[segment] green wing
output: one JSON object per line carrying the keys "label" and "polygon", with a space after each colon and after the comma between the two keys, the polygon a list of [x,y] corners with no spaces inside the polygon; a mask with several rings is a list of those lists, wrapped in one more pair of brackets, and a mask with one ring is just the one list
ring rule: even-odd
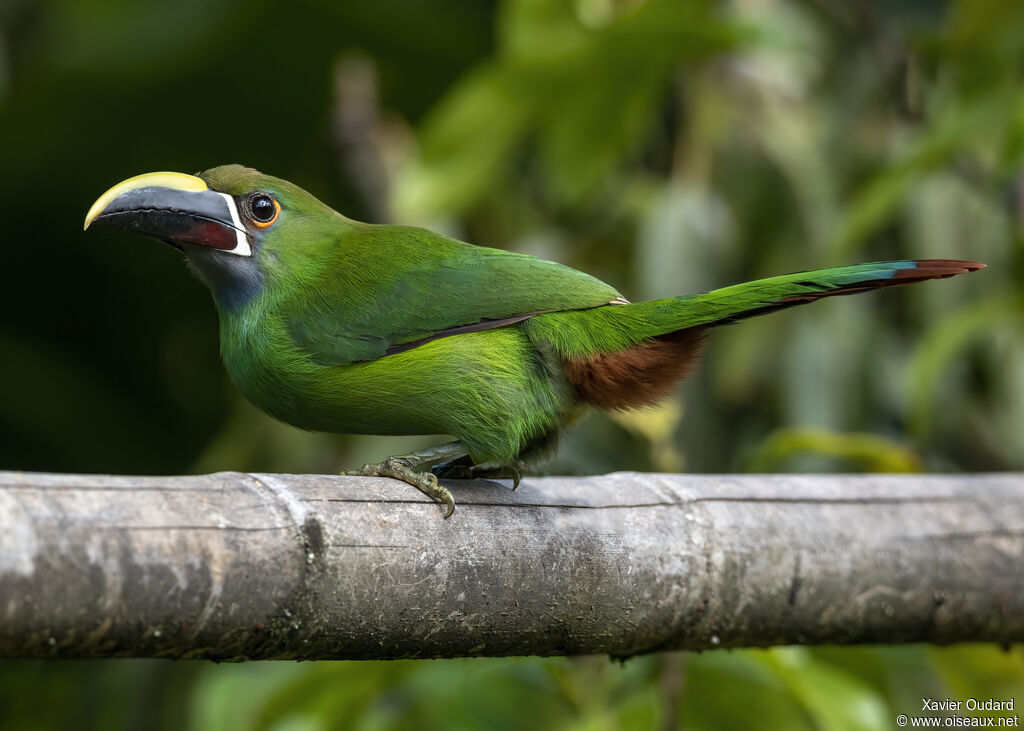
{"label": "green wing", "polygon": [[513,324],[538,313],[592,308],[623,300],[614,288],[584,273],[556,263],[521,254],[466,244],[419,228],[399,226],[366,226],[332,244],[321,273],[317,276],[318,296],[295,297],[295,306],[285,307],[287,328],[296,344],[312,353],[317,362],[327,365],[373,360],[440,337]]}

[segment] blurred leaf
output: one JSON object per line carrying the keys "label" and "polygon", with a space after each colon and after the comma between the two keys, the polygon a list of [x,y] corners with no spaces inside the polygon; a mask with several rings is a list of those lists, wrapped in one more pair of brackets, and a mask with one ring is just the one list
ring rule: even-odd
{"label": "blurred leaf", "polygon": [[1003,0],[957,0],[949,4],[948,16],[941,32],[925,46],[928,50],[955,63],[957,83],[965,89],[983,89],[1017,77],[1021,70],[1016,64],[1024,55],[1024,17],[1014,5]]}
{"label": "blurred leaf", "polygon": [[952,697],[962,699],[969,698],[1003,700],[1019,700],[1024,684],[1024,648],[1018,647],[1009,648],[981,645],[962,645],[955,647],[939,649],[933,648],[929,653],[941,674]]}
{"label": "blurred leaf", "polygon": [[291,683],[280,683],[269,693],[253,728],[260,729],[300,728],[321,729],[360,727],[361,722],[373,729],[375,716],[373,705],[385,702],[388,698],[380,690],[394,686],[401,686],[408,673],[415,669],[408,661],[391,663],[379,662],[360,663],[344,662],[317,663],[293,675],[294,679]]}
{"label": "blurred leaf", "polygon": [[884,700],[874,689],[837,667],[819,660],[805,648],[789,647],[772,650],[771,655],[780,673],[795,696],[804,706],[813,719],[816,728],[825,731],[885,730],[891,728],[891,720]]}
{"label": "blurred leaf", "polygon": [[798,427],[779,429],[772,433],[747,460],[746,470],[753,473],[778,471],[790,456],[806,452],[833,457],[866,472],[905,473],[922,471],[920,458],[908,448],[873,434],[836,433],[819,429]]}
{"label": "blurred leaf", "polygon": [[1005,133],[1020,118],[1024,99],[1015,85],[997,90],[968,104],[953,104],[939,116],[931,127],[888,167],[867,182],[855,195],[839,225],[832,246],[832,262],[847,261],[869,236],[879,229],[925,173],[952,161],[956,154],[971,150]]}
{"label": "blurred leaf", "polygon": [[[563,89],[558,101],[549,100],[558,113],[546,115],[546,122],[540,131],[540,156],[555,197],[576,203],[593,190],[628,155],[636,153],[639,145],[651,128],[653,114],[665,91],[669,66],[658,60],[646,66],[643,75],[637,76],[637,68],[626,63],[628,57],[596,54],[594,63],[588,64],[588,73],[598,73],[604,83],[569,85]],[[639,38],[633,54],[640,55],[644,41]]]}
{"label": "blurred leaf", "polygon": [[912,430],[920,438],[927,436],[931,427],[935,407],[942,407],[945,400],[939,397],[938,388],[943,373],[954,361],[961,360],[966,350],[978,340],[988,337],[993,329],[1009,325],[1019,334],[1024,323],[1024,296],[1014,292],[991,296],[964,308],[959,312],[935,323],[920,340],[907,373]]}
{"label": "blurred leaf", "polygon": [[483,66],[461,81],[431,115],[423,128],[421,157],[400,177],[394,193],[394,204],[400,218],[416,220],[430,214],[443,214],[461,210],[476,200],[494,180],[501,177],[533,114],[533,100],[527,92],[529,81],[515,70],[492,64]]}
{"label": "blurred leaf", "polygon": [[[421,156],[399,177],[395,204],[401,218],[421,219],[427,215],[459,213],[476,203],[506,172],[511,153],[533,133],[538,135],[542,169],[555,197],[575,204],[628,156],[636,152],[654,123],[654,116],[677,64],[701,62],[743,41],[748,34],[720,16],[706,0],[653,0],[627,8],[597,30],[586,28],[568,0],[509,0],[502,14],[501,51],[495,60],[470,74],[442,101],[423,128]],[[602,83],[585,83],[596,76]]]}
{"label": "blurred leaf", "polygon": [[202,665],[195,691],[190,699],[190,728],[194,731],[248,731],[256,727],[268,695],[272,698],[274,689],[296,677],[306,675],[306,667],[292,663],[256,663],[245,665]]}
{"label": "blurred leaf", "polygon": [[573,58],[585,50],[593,41],[593,32],[582,22],[582,18],[571,0],[507,0],[501,3],[496,31],[500,53],[506,58],[528,63],[538,63],[548,67]]}
{"label": "blurred leaf", "polygon": [[667,400],[659,404],[642,410],[613,412],[611,418],[629,431],[644,436],[650,444],[651,452],[651,464],[657,472],[681,472],[684,464],[683,456],[674,444],[674,436],[679,426],[682,415],[682,410],[677,400]]}
{"label": "blurred leaf", "polygon": [[686,727],[700,731],[746,731],[750,729],[771,728],[814,731],[816,727],[811,717],[798,699],[789,692],[785,680],[765,650],[748,650],[735,652],[717,651],[691,655],[687,663],[687,676],[679,714]]}

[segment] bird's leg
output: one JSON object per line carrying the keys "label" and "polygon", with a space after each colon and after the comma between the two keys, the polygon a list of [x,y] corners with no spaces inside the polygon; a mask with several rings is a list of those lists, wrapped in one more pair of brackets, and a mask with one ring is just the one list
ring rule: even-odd
{"label": "bird's leg", "polygon": [[440,478],[455,479],[472,479],[472,471],[473,463],[470,455],[465,455],[456,459],[449,460],[435,464],[431,468],[431,472]]}
{"label": "bird's leg", "polygon": [[466,448],[461,442],[456,441],[436,447],[415,452],[411,454],[389,457],[380,463],[374,464],[366,464],[359,470],[342,472],[347,475],[388,477],[401,480],[415,487],[433,499],[444,504],[447,508],[445,518],[451,517],[456,503],[450,491],[439,483],[437,476],[425,469],[440,462],[457,460],[468,455]]}

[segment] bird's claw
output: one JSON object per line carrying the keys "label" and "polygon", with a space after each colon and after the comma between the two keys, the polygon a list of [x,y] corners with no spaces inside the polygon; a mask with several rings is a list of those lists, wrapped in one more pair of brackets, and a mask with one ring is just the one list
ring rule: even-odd
{"label": "bird's claw", "polygon": [[347,475],[378,477],[387,477],[400,480],[415,487],[431,498],[443,504],[446,509],[444,519],[448,518],[453,514],[455,507],[455,502],[451,492],[445,487],[439,484],[437,477],[430,472],[420,472],[413,469],[409,462],[400,457],[390,457],[378,464],[365,464],[360,470],[346,471],[340,474]]}

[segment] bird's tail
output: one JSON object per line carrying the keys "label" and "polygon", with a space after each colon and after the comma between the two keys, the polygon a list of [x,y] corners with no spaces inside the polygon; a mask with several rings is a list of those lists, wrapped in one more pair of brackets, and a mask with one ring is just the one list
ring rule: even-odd
{"label": "bird's tail", "polygon": [[676,382],[690,371],[699,353],[703,334],[708,328],[837,295],[843,295],[971,272],[984,267],[982,263],[954,260],[906,260],[829,268],[751,281],[700,294],[622,305],[615,304],[588,310],[549,313],[526,320],[524,327],[535,340],[561,356],[564,372],[582,400],[603,408],[631,408],[656,401],[670,392]]}
{"label": "bird's tail", "polygon": [[756,280],[715,290],[702,294],[678,297],[639,304],[650,306],[652,324],[664,330],[648,333],[649,337],[688,327],[720,325],[810,302],[826,297],[849,294],[932,279],[949,277],[982,269],[984,264],[970,261],[930,259],[881,262],[829,268]]}

